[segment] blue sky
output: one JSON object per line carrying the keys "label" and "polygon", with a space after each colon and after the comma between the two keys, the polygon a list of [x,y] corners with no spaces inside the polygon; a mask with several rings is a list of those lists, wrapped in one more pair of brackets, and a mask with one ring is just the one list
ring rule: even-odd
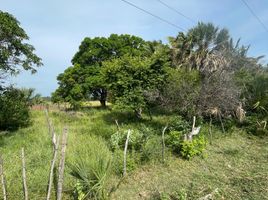
{"label": "blue sky", "polygon": [[[71,65],[71,60],[84,37],[108,36],[112,33],[124,34],[124,33],[136,35],[148,40],[159,40],[166,41],[168,36],[176,36],[178,32],[177,29],[118,0],[48,0],[44,1],[38,0],[0,0],[0,10],[8,12],[14,15],[21,23],[21,25],[30,37],[29,43],[35,47],[37,55],[43,59],[44,66],[40,67],[37,74],[32,75],[28,72],[23,72],[15,78],[10,79],[10,82],[15,84],[19,87],[29,87],[36,88],[36,92],[40,93],[44,96],[50,95],[57,87],[57,82],[56,78],[58,74],[63,72],[67,67]],[[196,21],[211,22],[220,27],[228,28],[233,38],[236,39],[241,38],[241,44],[251,44],[250,55],[255,56],[262,55],[266,55],[264,62],[268,61],[268,34],[240,0],[161,0]],[[164,6],[156,0],[127,0],[187,30],[195,25],[193,23]],[[265,25],[268,27],[268,0],[246,0]]]}

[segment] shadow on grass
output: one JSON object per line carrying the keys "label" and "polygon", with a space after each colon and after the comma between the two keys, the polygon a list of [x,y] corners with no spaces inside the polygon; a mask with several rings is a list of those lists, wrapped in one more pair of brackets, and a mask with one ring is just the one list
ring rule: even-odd
{"label": "shadow on grass", "polygon": [[23,129],[28,128],[32,126],[33,124],[33,123],[31,120],[28,124],[21,127],[12,127],[12,129],[8,129],[0,130],[0,147],[4,147],[6,144],[5,140],[9,138],[14,136],[16,134],[25,134],[21,131],[19,130]]}
{"label": "shadow on grass", "polygon": [[[107,124],[110,125],[115,125],[117,120],[120,126],[121,125],[133,126],[135,127],[145,125],[149,128],[156,130],[161,130],[167,124],[169,119],[172,115],[168,115],[163,113],[152,114],[152,118],[146,113],[144,113],[142,118],[137,118],[134,112],[128,111],[112,111],[110,112],[104,113],[102,116],[103,121]],[[160,135],[161,132],[162,131],[158,131]]]}

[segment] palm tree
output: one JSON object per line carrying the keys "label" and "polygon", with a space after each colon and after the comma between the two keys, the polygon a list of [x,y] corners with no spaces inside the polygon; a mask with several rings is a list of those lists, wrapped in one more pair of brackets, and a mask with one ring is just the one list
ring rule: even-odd
{"label": "palm tree", "polygon": [[185,67],[191,70],[196,69],[202,71],[213,71],[228,64],[228,62],[224,55],[224,51],[230,42],[230,38],[229,33],[227,29],[220,29],[212,24],[210,23],[206,24],[201,22],[199,22],[197,26],[191,29],[185,34],[181,33],[175,38],[170,37],[169,39],[173,52],[173,64],[177,67]]}

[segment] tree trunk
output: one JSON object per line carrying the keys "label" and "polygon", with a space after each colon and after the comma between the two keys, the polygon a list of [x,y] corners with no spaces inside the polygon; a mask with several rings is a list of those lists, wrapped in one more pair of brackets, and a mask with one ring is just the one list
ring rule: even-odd
{"label": "tree trunk", "polygon": [[138,119],[141,119],[142,117],[142,108],[139,108],[135,110],[135,114]]}
{"label": "tree trunk", "polygon": [[219,118],[221,125],[223,133],[225,134],[225,130],[224,125],[222,119],[221,114],[219,114]]}
{"label": "tree trunk", "polygon": [[153,120],[152,113],[150,108],[148,108],[148,112],[150,119],[151,122]]}
{"label": "tree trunk", "polygon": [[100,92],[100,103],[102,107],[106,107],[107,92],[107,90],[103,89],[101,89]]}
{"label": "tree trunk", "polygon": [[209,128],[210,140],[210,144],[212,144],[212,118],[210,114],[210,119]]}
{"label": "tree trunk", "polygon": [[106,100],[100,100],[101,107],[106,107]]}

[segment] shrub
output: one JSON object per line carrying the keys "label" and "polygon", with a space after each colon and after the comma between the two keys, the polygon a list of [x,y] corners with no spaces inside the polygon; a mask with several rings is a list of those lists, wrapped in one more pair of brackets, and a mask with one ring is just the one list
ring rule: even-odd
{"label": "shrub", "polygon": [[76,199],[82,198],[83,199],[89,198],[98,199],[103,199],[107,198],[107,183],[110,173],[111,159],[111,155],[105,143],[99,138],[95,137],[90,137],[86,149],[79,149],[75,155],[88,155],[85,157],[77,157],[70,163],[68,165],[70,169],[70,174],[78,181],[74,187],[74,195]]}
{"label": "shrub", "polygon": [[[127,170],[130,171],[134,170],[138,165],[144,162],[151,160],[158,160],[161,156],[161,142],[160,137],[153,134],[153,130],[143,125],[141,125],[138,129],[132,130],[130,136],[128,144],[127,161]],[[121,130],[116,132],[111,136],[110,140],[110,144],[114,152],[113,163],[116,174],[121,175],[123,171],[123,152],[127,135],[128,130]]]}
{"label": "shrub", "polygon": [[27,97],[23,91],[12,87],[9,87],[0,93],[0,106],[1,110],[0,115],[0,130],[15,130],[21,127],[27,126],[30,122],[29,108],[28,103],[29,103]]}
{"label": "shrub", "polygon": [[78,181],[75,187],[75,192],[73,193],[78,194],[77,199],[82,196],[84,198],[88,198],[105,199],[106,195],[105,190],[105,186],[107,179],[108,174],[108,170],[110,166],[110,160],[107,160],[102,157],[97,157],[99,158],[94,159],[90,162],[86,161],[83,159],[78,160],[75,164],[71,165],[71,172],[70,174],[77,179],[78,179]]}
{"label": "shrub", "polygon": [[[131,130],[131,131],[128,144],[128,148],[134,150],[140,150],[143,143],[146,138],[143,133],[138,130]],[[119,148],[123,149],[125,145],[125,143],[127,136],[128,130],[121,130],[123,131],[118,131],[111,136],[110,143],[113,149],[117,149]]]}
{"label": "shrub", "polygon": [[166,143],[172,150],[174,152],[180,155],[184,158],[186,159],[190,159],[192,157],[197,155],[201,155],[202,153],[205,149],[207,143],[204,137],[205,136],[194,137],[192,141],[187,141],[183,139],[183,132],[181,131],[171,131],[166,138]]}
{"label": "shrub", "polygon": [[180,154],[183,158],[188,159],[189,159],[197,155],[201,155],[205,149],[207,143],[204,137],[202,136],[196,138],[191,141],[182,141],[180,145]]}
{"label": "shrub", "polygon": [[259,120],[259,116],[255,114],[255,115],[248,116],[241,126],[246,130],[246,132],[251,134],[258,135],[268,135],[268,132],[267,125],[264,124],[267,124],[267,118],[260,118]]}
{"label": "shrub", "polygon": [[168,130],[171,131],[179,131],[185,133],[189,131],[190,129],[190,124],[180,116],[173,116],[168,122]]}
{"label": "shrub", "polygon": [[181,131],[173,131],[169,132],[169,133],[166,138],[166,142],[167,146],[169,146],[172,150],[174,152],[179,154],[180,153],[181,143],[183,139],[183,132]]}
{"label": "shrub", "polygon": [[147,139],[147,141],[143,144],[142,148],[141,157],[141,161],[144,162],[155,160],[156,161],[160,161],[161,159],[162,151],[161,138],[158,136],[152,136]]}
{"label": "shrub", "polygon": [[[123,150],[119,149],[116,149],[114,152],[112,166],[114,172],[119,176],[123,174],[123,161],[124,157]],[[127,172],[130,172],[136,169],[140,163],[140,154],[135,151],[132,151],[127,153],[127,160],[126,164]]]}

